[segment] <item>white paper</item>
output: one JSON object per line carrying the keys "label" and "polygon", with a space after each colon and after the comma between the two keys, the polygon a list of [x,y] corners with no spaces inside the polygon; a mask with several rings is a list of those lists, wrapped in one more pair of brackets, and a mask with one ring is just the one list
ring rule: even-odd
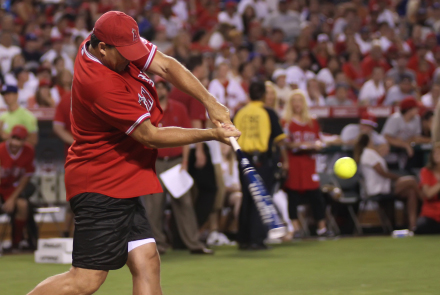
{"label": "white paper", "polygon": [[194,182],[192,178],[186,170],[181,170],[181,164],[179,164],[163,172],[159,176],[168,192],[175,198],[179,198],[183,195],[192,187]]}

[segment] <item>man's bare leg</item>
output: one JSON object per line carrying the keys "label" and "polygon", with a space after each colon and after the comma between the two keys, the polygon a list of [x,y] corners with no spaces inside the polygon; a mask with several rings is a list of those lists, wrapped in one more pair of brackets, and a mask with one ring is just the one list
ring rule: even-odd
{"label": "man's bare leg", "polygon": [[138,247],[129,252],[128,256],[127,265],[129,268],[133,278],[133,295],[162,295],[162,292],[160,284],[160,260],[155,243],[149,243]]}
{"label": "man's bare leg", "polygon": [[56,295],[87,295],[92,294],[97,291],[104,282],[109,271],[94,270],[72,267],[68,272],[56,275],[48,278],[35,287],[28,295],[49,295],[47,294]]}

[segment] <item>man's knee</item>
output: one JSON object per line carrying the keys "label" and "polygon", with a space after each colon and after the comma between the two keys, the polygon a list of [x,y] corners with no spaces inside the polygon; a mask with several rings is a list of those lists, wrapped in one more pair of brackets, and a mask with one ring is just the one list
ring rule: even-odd
{"label": "man's knee", "polygon": [[145,269],[155,269],[156,267],[160,267],[160,260],[156,245],[155,243],[148,243],[132,250],[129,254],[129,257],[127,263],[131,272],[134,277],[141,274],[145,274]]}
{"label": "man's knee", "polygon": [[17,210],[16,214],[19,215],[26,215],[27,212],[29,207],[28,202],[27,200],[19,198],[19,199],[16,200],[16,206]]}
{"label": "man's knee", "polygon": [[72,277],[71,284],[65,286],[71,290],[73,294],[77,294],[86,295],[95,293],[100,287],[104,282],[107,276],[108,272],[99,270],[91,270],[72,267],[69,272]]}

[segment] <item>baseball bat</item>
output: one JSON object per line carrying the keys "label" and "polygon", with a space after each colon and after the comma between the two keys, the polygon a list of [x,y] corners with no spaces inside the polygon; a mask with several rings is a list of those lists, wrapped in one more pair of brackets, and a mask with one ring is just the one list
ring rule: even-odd
{"label": "baseball bat", "polygon": [[264,224],[268,227],[268,237],[271,239],[276,239],[284,236],[286,232],[286,228],[283,223],[276,210],[271,196],[268,192],[261,177],[250,163],[250,162],[243,153],[238,143],[234,137],[229,137],[231,144],[238,157],[240,168],[246,180],[249,191],[251,194]]}

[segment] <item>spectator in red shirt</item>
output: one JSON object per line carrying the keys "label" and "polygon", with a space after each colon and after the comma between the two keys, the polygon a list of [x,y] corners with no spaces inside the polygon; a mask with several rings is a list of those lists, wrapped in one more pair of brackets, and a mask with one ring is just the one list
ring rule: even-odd
{"label": "spectator in red shirt", "polygon": [[[427,49],[426,44],[420,44],[416,47],[417,49],[414,55],[409,59],[407,67],[412,70],[416,72],[419,71],[419,61],[422,59],[426,60]],[[432,75],[435,69],[435,67],[433,63],[429,61],[427,61],[429,65],[429,69],[428,72]]]}
{"label": "spectator in red shirt", "polygon": [[418,69],[416,72],[416,81],[422,95],[427,93],[430,90],[433,73],[433,72],[429,63],[426,59],[420,59],[418,65]]}
{"label": "spectator in red shirt", "polygon": [[423,203],[420,216],[417,220],[415,234],[440,234],[440,167],[440,143],[437,142],[429,157],[427,165],[420,171],[420,184],[424,194]]}
{"label": "spectator in red shirt", "polygon": [[[199,240],[197,221],[194,211],[191,193],[188,191],[179,198],[171,197],[171,206],[179,234],[185,244],[192,253],[197,252],[197,254],[213,254],[212,250],[206,248]],[[158,125],[161,127],[173,126],[185,128],[191,128],[191,120],[184,105],[178,101],[168,99],[170,85],[165,80],[161,79],[155,83],[160,105],[164,112],[163,117]],[[150,195],[144,196],[144,201],[149,219],[156,242],[159,253],[164,254],[168,247],[163,229],[163,215],[165,207],[167,190],[161,181],[163,192]],[[156,171],[157,175],[179,164],[181,165],[181,170],[188,170],[189,145],[181,147],[158,149],[158,157],[156,161]]]}
{"label": "spectator in red shirt", "polygon": [[284,38],[284,31],[279,28],[273,28],[272,32],[268,38],[265,38],[266,43],[273,52],[275,56],[279,61],[283,61],[285,58],[285,54],[288,48],[288,44],[283,42]]}
{"label": "spectator in red shirt", "polygon": [[372,49],[371,47],[370,55],[363,59],[362,64],[361,62],[363,74],[365,78],[369,78],[371,76],[373,68],[379,66],[383,68],[385,72],[389,70],[390,68],[389,64],[388,64],[383,56],[383,55],[380,43],[376,42],[373,42]]}
{"label": "spectator in red shirt", "polygon": [[218,22],[218,14],[217,3],[214,1],[209,1],[206,3],[206,7],[202,8],[201,13],[198,18],[198,21],[196,27],[201,28],[203,28],[208,31],[212,30],[214,27]]}
{"label": "spectator in red shirt", "polygon": [[364,72],[363,65],[361,64],[359,52],[352,52],[349,57],[349,61],[344,64],[342,68],[343,71],[346,77],[348,82],[353,89],[360,90],[362,86],[365,81],[366,76]]}
{"label": "spectator in red shirt", "polygon": [[34,234],[29,237],[29,243],[31,248],[35,248],[38,234],[35,228],[35,222],[33,219],[33,215],[30,210],[29,197],[34,193],[35,187],[29,183],[31,175],[35,172],[34,159],[34,148],[26,142],[28,133],[25,127],[17,124],[12,130],[10,139],[0,144],[0,164],[1,168],[0,197],[2,204],[0,211],[7,213],[11,216],[12,229],[12,247],[4,250],[18,250],[19,244],[23,237],[23,231],[26,225],[29,233],[32,226]]}
{"label": "spectator in red shirt", "polygon": [[316,159],[313,153],[321,149],[322,145],[320,138],[320,129],[318,121],[312,118],[309,113],[304,92],[300,90],[294,90],[285,107],[284,119],[284,129],[286,130],[288,141],[287,145],[288,151],[289,170],[287,179],[285,183],[285,189],[288,195],[288,205],[290,218],[294,227],[294,237],[301,237],[303,234],[297,216],[297,206],[303,203],[310,203],[313,213],[315,219],[318,224],[317,232],[319,236],[333,236],[332,232],[326,228],[325,215],[325,201],[320,190],[319,176],[316,170]]}

